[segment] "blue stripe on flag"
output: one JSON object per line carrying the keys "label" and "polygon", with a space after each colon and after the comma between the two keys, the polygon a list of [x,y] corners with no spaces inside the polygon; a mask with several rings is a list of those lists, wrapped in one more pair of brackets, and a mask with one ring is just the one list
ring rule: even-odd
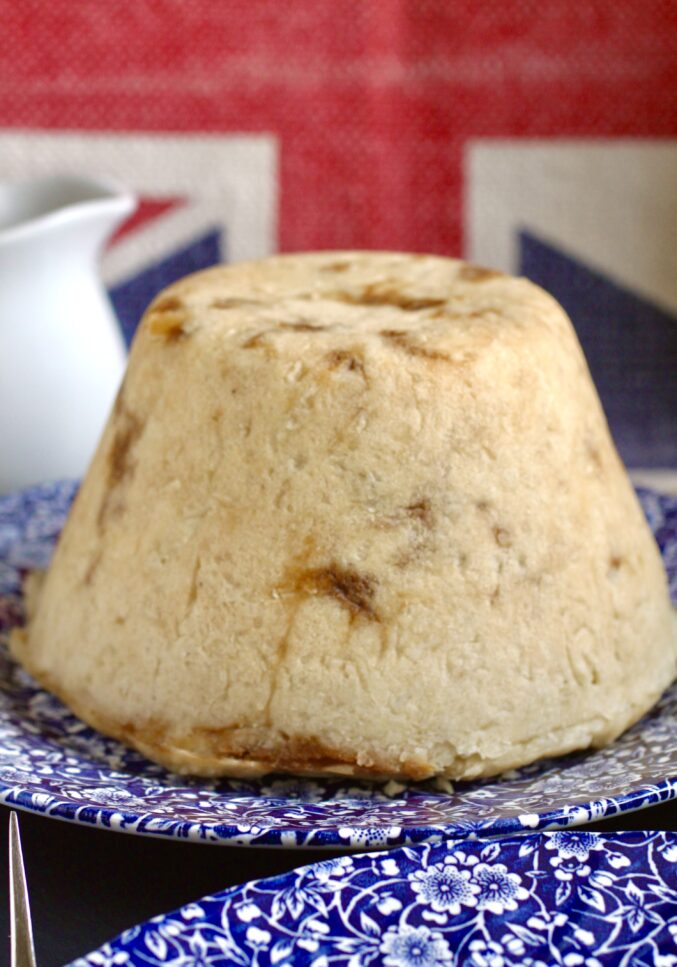
{"label": "blue stripe on flag", "polygon": [[221,229],[211,231],[197,239],[188,246],[147,268],[131,278],[113,287],[109,292],[110,297],[122,328],[126,343],[129,346],[141,316],[153,298],[166,286],[187,274],[213,265],[222,261]]}
{"label": "blue stripe on flag", "polygon": [[520,250],[520,272],[547,290],[562,304],[574,323],[605,410],[619,452],[628,466],[650,468],[677,468],[677,390],[675,384],[677,369],[677,319],[529,233],[523,232],[519,234]]}

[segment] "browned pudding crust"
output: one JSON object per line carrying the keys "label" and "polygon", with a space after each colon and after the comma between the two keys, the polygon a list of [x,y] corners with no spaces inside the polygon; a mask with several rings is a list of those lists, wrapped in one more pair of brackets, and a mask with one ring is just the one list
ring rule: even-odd
{"label": "browned pudding crust", "polygon": [[[394,778],[417,781],[426,779],[434,775],[434,769],[425,763],[370,760],[359,762],[355,753],[330,747],[313,737],[293,736],[270,736],[264,741],[260,729],[236,726],[220,729],[196,727],[186,736],[174,736],[166,723],[147,721],[141,724],[116,722],[95,711],[79,698],[69,694],[46,674],[30,667],[30,662],[24,659],[22,663],[40,685],[55,695],[84,721],[101,732],[134,748],[173,771],[187,774],[260,776],[277,772],[285,772],[308,776],[328,775],[345,775],[369,779]],[[17,628],[12,631],[12,648],[24,654],[26,634],[24,629]]]}

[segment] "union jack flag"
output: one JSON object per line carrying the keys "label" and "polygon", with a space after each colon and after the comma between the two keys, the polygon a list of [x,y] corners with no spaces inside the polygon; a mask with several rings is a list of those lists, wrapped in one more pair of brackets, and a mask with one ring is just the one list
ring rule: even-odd
{"label": "union jack flag", "polygon": [[31,16],[30,6],[0,0],[4,55],[0,93],[0,179],[72,170],[112,176],[137,193],[139,208],[114,239],[103,264],[109,290],[128,341],[145,306],[158,290],[185,273],[222,261],[319,248],[378,248],[438,252],[526,274],[561,300],[575,323],[622,456],[634,468],[666,472],[677,469],[677,268],[677,106],[677,16],[674,5],[660,0],[595,0],[581,5],[562,0],[450,3],[446,0],[290,0],[247,0],[97,4],[83,0],[54,0]]}

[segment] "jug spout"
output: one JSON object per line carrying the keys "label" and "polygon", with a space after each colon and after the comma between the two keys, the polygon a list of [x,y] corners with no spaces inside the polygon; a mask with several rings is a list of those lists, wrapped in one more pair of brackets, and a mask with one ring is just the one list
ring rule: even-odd
{"label": "jug spout", "polygon": [[0,184],[0,250],[19,245],[38,244],[42,237],[52,246],[57,235],[79,233],[82,246],[88,242],[97,252],[115,229],[134,209],[136,202],[131,194],[110,180],[64,175],[22,182]]}

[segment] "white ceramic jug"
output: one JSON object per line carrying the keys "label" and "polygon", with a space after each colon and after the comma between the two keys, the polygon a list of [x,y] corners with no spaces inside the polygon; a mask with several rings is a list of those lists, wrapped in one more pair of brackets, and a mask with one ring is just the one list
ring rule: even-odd
{"label": "white ceramic jug", "polygon": [[0,493],[45,480],[81,477],[90,460],[126,365],[123,338],[99,276],[98,261],[103,245],[115,228],[136,207],[133,197],[109,181],[77,177],[55,177],[0,186]]}

